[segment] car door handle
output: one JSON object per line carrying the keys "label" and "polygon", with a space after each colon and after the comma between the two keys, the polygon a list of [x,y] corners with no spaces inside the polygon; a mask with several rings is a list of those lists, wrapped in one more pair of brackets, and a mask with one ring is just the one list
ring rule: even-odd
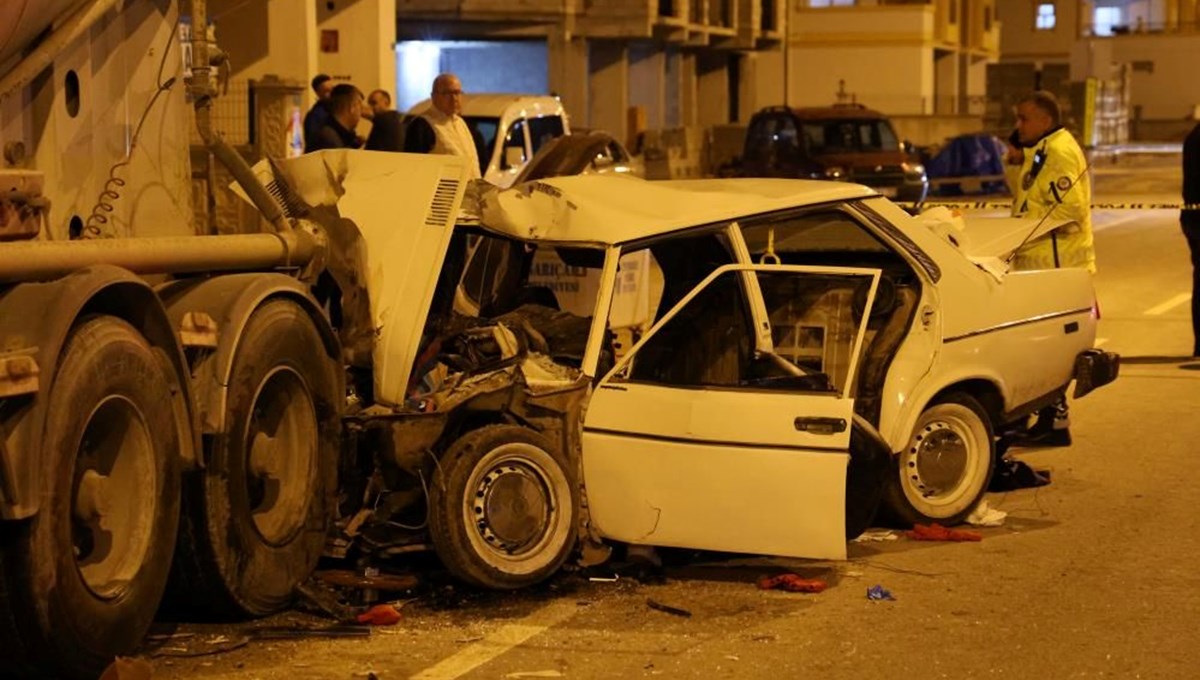
{"label": "car door handle", "polygon": [[817,434],[830,435],[846,431],[847,424],[846,420],[842,418],[826,417],[797,417],[794,421],[795,430]]}

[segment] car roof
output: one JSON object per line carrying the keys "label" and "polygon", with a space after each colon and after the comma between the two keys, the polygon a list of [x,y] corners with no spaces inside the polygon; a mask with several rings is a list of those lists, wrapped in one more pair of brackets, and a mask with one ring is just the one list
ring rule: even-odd
{"label": "car roof", "polygon": [[875,196],[875,191],[862,185],[828,181],[753,178],[653,181],[618,175],[585,175],[553,178],[523,184],[485,196],[482,217],[483,228],[519,239],[600,245],[625,243],[693,227],[782,209]]}
{"label": "car roof", "polygon": [[850,119],[854,120],[871,119],[884,119],[888,117],[881,112],[856,104],[848,104],[823,107],[799,107],[795,108],[773,107],[764,110],[760,113],[770,112],[771,110],[780,111],[789,111],[798,118],[805,120],[839,120]]}
{"label": "car roof", "polygon": [[[512,107],[526,109],[526,116],[537,116],[561,113],[563,109],[562,103],[557,97],[544,95],[535,95],[516,93],[484,93],[476,94],[468,93],[463,96],[462,109],[462,116],[476,116],[499,117]],[[421,114],[432,106],[430,99],[425,99],[409,109],[409,114]]]}

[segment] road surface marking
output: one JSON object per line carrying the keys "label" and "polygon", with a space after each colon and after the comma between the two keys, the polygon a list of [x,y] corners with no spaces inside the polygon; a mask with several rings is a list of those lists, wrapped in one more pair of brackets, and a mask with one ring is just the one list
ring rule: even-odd
{"label": "road surface marking", "polygon": [[1149,309],[1144,313],[1147,315],[1161,315],[1189,301],[1192,297],[1190,293],[1181,293],[1164,302]]}
{"label": "road surface marking", "polygon": [[516,623],[506,625],[477,642],[438,663],[411,676],[411,680],[452,680],[466,674],[550,628],[568,619],[579,610],[574,600],[553,602],[527,616]]}

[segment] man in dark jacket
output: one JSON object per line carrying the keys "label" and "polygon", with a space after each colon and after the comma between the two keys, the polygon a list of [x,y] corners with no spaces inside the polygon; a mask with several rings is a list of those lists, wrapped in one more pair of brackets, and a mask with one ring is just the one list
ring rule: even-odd
{"label": "man in dark jacket", "polygon": [[317,133],[329,120],[331,113],[329,106],[329,99],[335,84],[328,74],[319,74],[311,80],[311,86],[318,99],[306,114],[303,123],[303,133],[305,150],[311,150],[311,144]]}
{"label": "man in dark jacket", "polygon": [[1192,356],[1200,358],[1200,209],[1195,208],[1200,202],[1200,123],[1198,123],[1186,137],[1183,147],[1182,163],[1183,167],[1182,196],[1185,207],[1181,212],[1181,225],[1190,250],[1193,275],[1191,310],[1193,334],[1193,345]]}
{"label": "man in dark jacket", "polygon": [[361,118],[363,106],[363,95],[356,87],[347,83],[342,83],[333,88],[329,101],[331,115],[322,128],[318,130],[311,144],[306,147],[306,151],[315,151],[323,149],[348,148],[354,149],[362,147],[362,141],[354,131]]}
{"label": "man in dark jacket", "polygon": [[370,116],[372,123],[371,130],[366,143],[366,149],[370,150],[399,152],[404,151],[404,132],[402,122],[402,114],[392,108],[390,95],[382,89],[378,89],[371,92],[367,99],[368,111],[363,113]]}

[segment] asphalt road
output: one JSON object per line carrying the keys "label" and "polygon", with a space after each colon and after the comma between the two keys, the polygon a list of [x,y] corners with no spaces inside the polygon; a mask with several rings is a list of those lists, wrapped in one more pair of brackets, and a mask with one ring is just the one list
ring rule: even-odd
{"label": "asphalt road", "polygon": [[[370,637],[346,640],[256,641],[229,652],[189,658],[161,655],[216,651],[244,641],[245,627],[185,626],[146,654],[158,677],[203,678],[440,678],[662,678],[1083,678],[1196,678],[1192,655],[1200,627],[1200,585],[1196,479],[1200,477],[1200,361],[1189,361],[1188,259],[1174,211],[1127,211],[1096,214],[1102,345],[1127,357],[1119,380],[1072,405],[1074,445],[1067,449],[1015,450],[1013,455],[1052,474],[1050,486],[989,495],[989,504],[1009,514],[1003,526],[984,529],[981,543],[922,543],[906,539],[853,543],[847,563],[709,557],[665,569],[665,583],[642,582],[628,575],[610,583],[568,573],[532,593],[480,594],[442,586],[405,603],[400,624],[374,630]],[[1178,177],[1167,163],[1106,167],[1097,176],[1097,200],[1173,200]],[[830,588],[817,595],[757,590],[755,579],[783,568],[827,580]],[[868,601],[867,588],[879,584],[891,591],[895,601]],[[267,623],[317,625],[320,619],[291,614]],[[651,608],[648,599],[688,611],[688,618]]]}

